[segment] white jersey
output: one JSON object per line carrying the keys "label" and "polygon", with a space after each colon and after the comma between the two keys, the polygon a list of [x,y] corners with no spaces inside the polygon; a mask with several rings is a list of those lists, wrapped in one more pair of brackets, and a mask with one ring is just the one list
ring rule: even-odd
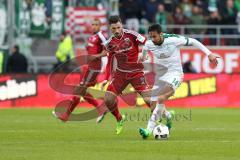
{"label": "white jersey", "polygon": [[160,64],[167,68],[167,72],[178,72],[183,73],[182,64],[181,65],[180,48],[181,46],[188,45],[189,41],[189,39],[182,36],[171,34],[163,34],[164,40],[162,44],[160,45],[156,45],[150,40],[148,40],[145,44],[143,48],[143,50],[152,52],[154,56],[154,63]]}

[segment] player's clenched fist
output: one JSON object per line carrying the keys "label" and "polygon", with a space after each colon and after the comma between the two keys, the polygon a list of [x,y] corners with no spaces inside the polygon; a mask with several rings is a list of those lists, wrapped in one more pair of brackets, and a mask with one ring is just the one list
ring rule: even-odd
{"label": "player's clenched fist", "polygon": [[222,58],[220,56],[212,54],[211,54],[207,56],[209,57],[208,58],[210,62],[216,66],[218,63],[217,57],[218,58]]}

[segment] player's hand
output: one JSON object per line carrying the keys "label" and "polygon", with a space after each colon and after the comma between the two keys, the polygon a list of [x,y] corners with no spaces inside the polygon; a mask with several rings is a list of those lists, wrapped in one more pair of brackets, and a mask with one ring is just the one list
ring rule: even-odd
{"label": "player's hand", "polygon": [[143,56],[143,53],[139,53],[138,60],[138,62],[143,62],[148,59],[148,58],[147,54],[146,56]]}
{"label": "player's hand", "polygon": [[103,50],[101,53],[102,57],[107,56],[109,56],[109,52],[107,50]]}
{"label": "player's hand", "polygon": [[142,62],[143,60],[143,54],[141,53],[139,53],[138,58],[138,62]]}
{"label": "player's hand", "polygon": [[216,59],[221,58],[220,56],[212,54],[210,54],[209,56],[208,54],[208,58],[210,62],[211,63],[215,65],[216,67],[218,63],[218,60]]}

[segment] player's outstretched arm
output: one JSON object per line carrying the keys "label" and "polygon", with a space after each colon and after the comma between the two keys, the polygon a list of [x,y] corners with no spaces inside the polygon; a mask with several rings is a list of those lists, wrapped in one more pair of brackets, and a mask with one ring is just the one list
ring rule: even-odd
{"label": "player's outstretched arm", "polygon": [[222,58],[219,56],[215,55],[206,47],[200,42],[197,40],[193,38],[189,38],[189,45],[191,45],[199,49],[205,53],[208,57],[209,61],[216,66],[218,63],[217,58]]}

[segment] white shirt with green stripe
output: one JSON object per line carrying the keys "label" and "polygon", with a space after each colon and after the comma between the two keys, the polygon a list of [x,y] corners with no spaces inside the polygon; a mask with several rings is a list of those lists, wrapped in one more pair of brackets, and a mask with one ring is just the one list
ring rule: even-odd
{"label": "white shirt with green stripe", "polygon": [[168,72],[176,71],[177,72],[183,73],[181,62],[180,52],[180,48],[183,46],[193,46],[199,49],[205,53],[207,55],[211,54],[211,51],[207,49],[204,45],[195,39],[173,34],[163,34],[164,39],[161,45],[156,45],[150,40],[146,41],[145,45],[144,45],[142,53],[144,57],[148,52],[148,51],[152,52],[154,56],[154,63],[160,64],[167,68]]}
{"label": "white shirt with green stripe", "polygon": [[[204,45],[195,39],[177,35],[171,34],[163,34],[164,38],[164,40],[161,45],[156,45],[150,40],[147,41],[143,47],[142,56],[145,57],[149,50],[152,53],[154,57],[154,63],[153,67],[155,74],[155,81],[153,87],[153,88],[157,89],[156,92],[160,92],[163,86],[164,86],[162,82],[166,82],[171,85],[171,87],[175,90],[179,87],[183,79],[183,71],[181,61],[180,52],[180,48],[183,46],[193,46],[199,49],[205,53],[207,55],[211,54],[211,51],[207,49]],[[153,93],[152,97],[151,98],[152,101],[156,101],[158,97],[155,95],[159,95],[157,93]],[[145,66],[144,64],[145,68],[146,70],[146,64]]]}

